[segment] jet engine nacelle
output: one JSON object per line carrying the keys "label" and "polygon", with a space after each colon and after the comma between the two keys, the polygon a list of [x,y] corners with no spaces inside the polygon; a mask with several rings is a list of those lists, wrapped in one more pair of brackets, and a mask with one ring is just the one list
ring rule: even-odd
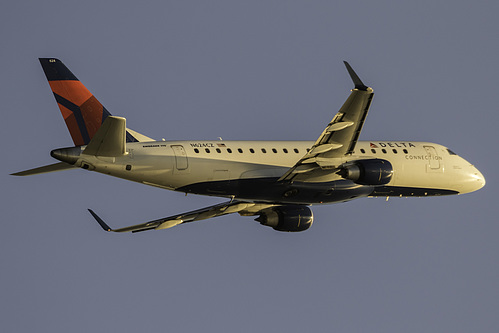
{"label": "jet engine nacelle", "polygon": [[338,174],[344,178],[351,180],[358,184],[365,185],[384,185],[389,183],[393,175],[393,167],[389,161],[381,159],[367,159],[365,160],[360,160],[349,162],[341,166]]}
{"label": "jet engine nacelle", "polygon": [[259,212],[260,216],[254,219],[264,225],[269,226],[278,231],[289,232],[295,232],[307,230],[313,224],[313,213],[308,207],[302,206],[293,206],[279,206],[270,208]]}

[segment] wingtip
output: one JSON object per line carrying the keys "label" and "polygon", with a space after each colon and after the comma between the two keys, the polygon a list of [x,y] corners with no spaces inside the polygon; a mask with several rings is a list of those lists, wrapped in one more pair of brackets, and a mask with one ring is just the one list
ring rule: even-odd
{"label": "wingtip", "polygon": [[352,80],[355,86],[355,89],[366,91],[368,90],[368,88],[361,80],[351,66],[347,61],[343,61]]}
{"label": "wingtip", "polygon": [[109,232],[114,230],[108,226],[93,210],[89,209],[88,210],[90,213],[99,224],[102,228],[103,230]]}

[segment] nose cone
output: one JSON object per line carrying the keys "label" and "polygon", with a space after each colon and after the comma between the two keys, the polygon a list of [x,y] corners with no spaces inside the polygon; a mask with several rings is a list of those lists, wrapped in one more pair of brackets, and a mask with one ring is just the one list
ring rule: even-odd
{"label": "nose cone", "polygon": [[468,193],[476,191],[484,187],[486,182],[484,177],[480,171],[476,168],[473,166],[471,164],[467,172],[465,185],[462,192],[460,193]]}
{"label": "nose cone", "polygon": [[475,177],[477,182],[478,182],[478,186],[477,186],[476,190],[480,189],[485,186],[486,182],[484,177],[482,173],[477,169],[475,167],[475,171],[474,176]]}

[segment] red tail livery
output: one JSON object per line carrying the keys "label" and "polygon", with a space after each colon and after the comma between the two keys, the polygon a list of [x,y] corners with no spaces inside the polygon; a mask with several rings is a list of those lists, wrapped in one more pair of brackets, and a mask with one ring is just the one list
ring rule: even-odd
{"label": "red tail livery", "polygon": [[[87,145],[105,120],[110,114],[106,109],[61,61],[54,58],[39,58],[40,62],[44,71],[58,105],[76,147],[77,146]],[[137,140],[129,133],[127,133],[127,142],[136,142]]]}

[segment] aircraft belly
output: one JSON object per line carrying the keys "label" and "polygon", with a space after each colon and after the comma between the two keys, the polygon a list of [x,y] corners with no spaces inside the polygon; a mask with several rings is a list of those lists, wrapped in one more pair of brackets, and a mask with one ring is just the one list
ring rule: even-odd
{"label": "aircraft belly", "polygon": [[192,184],[175,189],[178,191],[203,195],[221,196],[232,197],[243,200],[293,204],[318,204],[325,203],[342,202],[361,197],[366,197],[373,191],[373,187],[367,186],[359,185],[347,180],[343,180],[326,183],[308,183],[296,182],[292,183],[278,182],[279,177],[272,177],[268,178],[240,179],[234,179],[223,181],[211,181]]}

